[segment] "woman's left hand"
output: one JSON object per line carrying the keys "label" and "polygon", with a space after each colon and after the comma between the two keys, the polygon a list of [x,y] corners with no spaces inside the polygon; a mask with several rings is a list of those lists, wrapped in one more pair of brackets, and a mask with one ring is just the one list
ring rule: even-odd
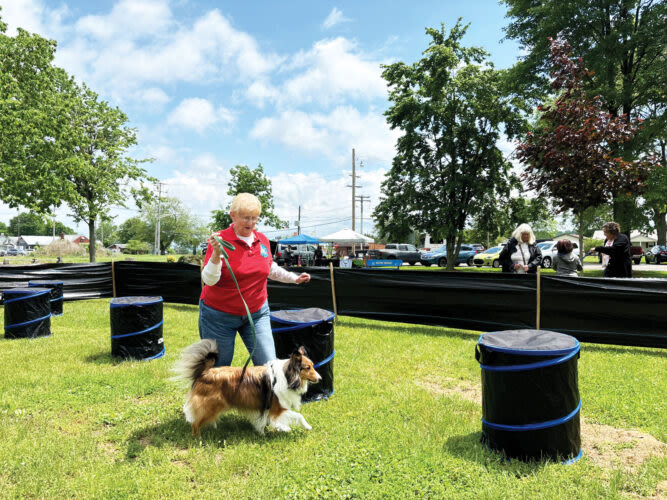
{"label": "woman's left hand", "polygon": [[296,283],[297,284],[306,283],[310,281],[310,275],[307,273],[303,273],[297,278]]}

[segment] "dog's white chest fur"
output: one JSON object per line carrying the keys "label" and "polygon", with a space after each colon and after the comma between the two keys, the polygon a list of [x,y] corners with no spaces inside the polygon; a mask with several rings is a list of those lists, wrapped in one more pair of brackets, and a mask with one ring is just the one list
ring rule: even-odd
{"label": "dog's white chest fur", "polygon": [[286,409],[298,411],[301,406],[301,395],[307,391],[307,383],[303,381],[301,387],[296,390],[290,389],[285,375],[285,366],[289,363],[289,359],[285,360],[276,359],[268,363],[270,375],[274,393],[278,399],[282,407]]}

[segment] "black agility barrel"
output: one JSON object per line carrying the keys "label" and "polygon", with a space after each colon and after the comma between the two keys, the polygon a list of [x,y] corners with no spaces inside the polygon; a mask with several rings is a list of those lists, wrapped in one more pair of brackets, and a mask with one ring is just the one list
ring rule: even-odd
{"label": "black agility barrel", "polygon": [[163,301],[162,297],[127,296],[112,299],[110,305],[111,339],[111,356],[128,359],[149,360],[162,357],[166,353],[163,341]]}
{"label": "black agility barrel", "polygon": [[5,338],[32,338],[51,335],[50,324],[51,320],[50,289],[46,288],[27,287],[8,289],[3,292]]}
{"label": "black agility barrel", "polygon": [[52,315],[59,316],[63,315],[63,298],[64,282],[51,280],[40,280],[36,281],[29,281],[28,286],[32,287],[49,288],[51,291],[50,298],[50,302]]}
{"label": "black agility barrel", "polygon": [[309,385],[308,391],[302,397],[303,402],[316,401],[329,398],[334,393],[333,380],[334,382],[333,365],[335,352],[334,347],[334,313],[318,308],[307,308],[309,309],[279,311],[271,313],[272,328],[277,357],[281,359],[287,358],[297,349],[301,346],[305,347],[309,358],[313,361],[316,371],[321,375],[322,379],[319,383]]}
{"label": "black agility barrel", "polygon": [[507,456],[524,460],[545,459],[573,461],[581,457],[580,420],[581,402],[578,387],[578,360],[580,348],[579,342],[571,336],[545,330],[510,330],[483,334],[479,339],[476,348],[476,357],[481,366],[482,390],[482,442],[493,450],[504,451]]}

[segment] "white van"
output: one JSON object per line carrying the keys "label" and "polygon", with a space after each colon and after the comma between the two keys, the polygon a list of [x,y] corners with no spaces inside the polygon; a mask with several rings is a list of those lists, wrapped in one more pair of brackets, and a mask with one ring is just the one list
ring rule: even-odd
{"label": "white van", "polygon": [[[537,244],[540,249],[542,253],[542,262],[541,266],[544,268],[552,268],[553,258],[558,252],[556,245],[557,245],[557,241],[545,241]],[[572,242],[573,246],[573,255],[580,256],[579,248],[577,243]]]}

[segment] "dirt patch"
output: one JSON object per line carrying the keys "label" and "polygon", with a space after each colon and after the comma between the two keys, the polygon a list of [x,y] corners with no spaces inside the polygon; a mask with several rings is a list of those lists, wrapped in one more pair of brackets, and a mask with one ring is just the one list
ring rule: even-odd
{"label": "dirt patch", "polygon": [[[589,423],[581,419],[581,434],[583,454],[597,466],[605,468],[620,468],[633,472],[645,461],[652,456],[663,457],[667,454],[667,445],[649,434],[636,430],[619,429],[611,426]],[[470,381],[450,378],[440,378],[418,381],[418,385],[433,394],[451,397],[459,397],[465,400],[481,405],[482,400],[481,385]],[[667,498],[667,480],[658,484],[657,498]]]}
{"label": "dirt patch", "polygon": [[117,446],[113,443],[108,441],[105,441],[98,444],[98,446],[99,450],[104,454],[108,456],[116,456],[118,452],[118,450]]}
{"label": "dirt patch", "polygon": [[443,378],[439,379],[419,381],[416,384],[434,394],[448,396],[456,396],[471,402],[476,403],[481,405],[482,399],[480,383],[478,384],[465,380],[449,378]]}
{"label": "dirt patch", "polygon": [[664,457],[667,452],[667,445],[648,434],[637,430],[631,430],[621,429],[606,425],[594,424],[582,420],[581,425],[582,446],[584,455],[598,466],[605,468],[623,468],[632,472],[651,456]]}

